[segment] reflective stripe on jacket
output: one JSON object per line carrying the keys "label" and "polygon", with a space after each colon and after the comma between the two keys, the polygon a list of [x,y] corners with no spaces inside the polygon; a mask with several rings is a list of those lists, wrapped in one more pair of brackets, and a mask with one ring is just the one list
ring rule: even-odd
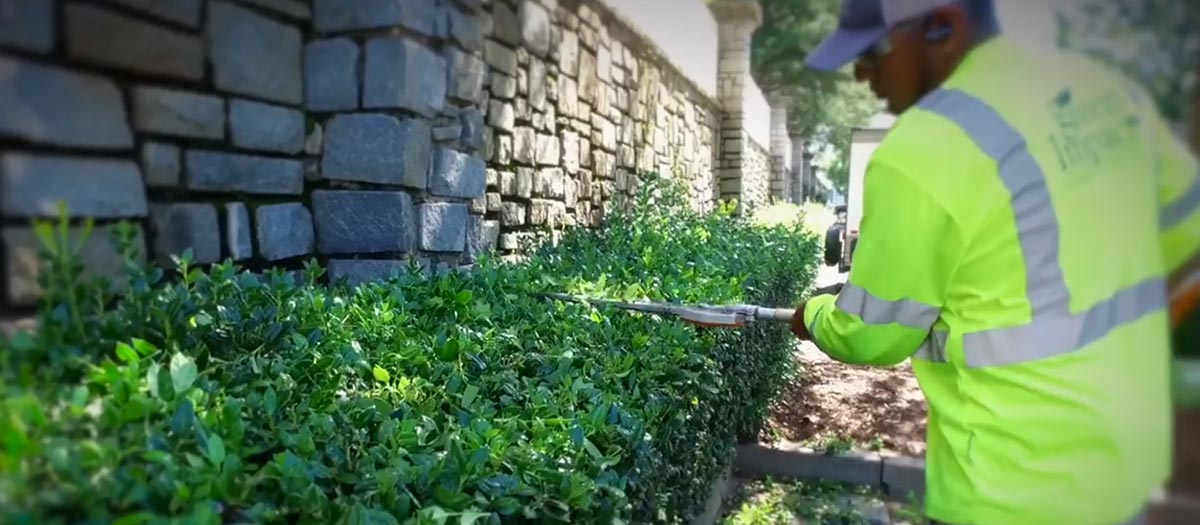
{"label": "reflective stripe on jacket", "polygon": [[1001,37],[974,50],[944,85],[901,116],[870,161],[864,184],[864,214],[850,279],[838,296],[820,295],[809,302],[804,317],[818,347],[834,357],[852,363],[891,365],[910,358],[929,405],[926,511],[931,518],[961,525],[1116,524],[1133,517],[1169,475],[1170,452],[1169,343],[1165,277],[1200,247],[1200,169],[1140,94],[1118,76],[1074,56],[1030,52]]}

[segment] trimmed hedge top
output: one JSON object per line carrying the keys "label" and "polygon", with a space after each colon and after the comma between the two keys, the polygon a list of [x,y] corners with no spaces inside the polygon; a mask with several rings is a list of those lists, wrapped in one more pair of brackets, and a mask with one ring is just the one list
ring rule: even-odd
{"label": "trimmed hedge top", "polygon": [[541,292],[562,291],[611,297],[720,303],[743,302],[788,306],[810,282],[816,265],[817,239],[792,227],[762,228],[723,213],[702,217],[688,211],[678,188],[661,181],[644,185],[639,204],[598,230],[569,230],[557,246],[543,245],[522,265],[485,259],[472,271],[433,276],[416,268],[386,283],[324,286],[322,268],[310,263],[302,280],[287,272],[247,273],[226,262],[201,271],[180,260],[179,278],[167,283],[161,270],[128,263],[129,282],[116,306],[103,285],[83,281],[62,229],[38,227],[49,245],[39,330],[1,342],[0,522],[33,524],[134,523],[680,523],[696,515],[738,437],[754,437],[772,397],[789,371],[790,336],[781,325],[704,332],[672,319],[541,299]]}

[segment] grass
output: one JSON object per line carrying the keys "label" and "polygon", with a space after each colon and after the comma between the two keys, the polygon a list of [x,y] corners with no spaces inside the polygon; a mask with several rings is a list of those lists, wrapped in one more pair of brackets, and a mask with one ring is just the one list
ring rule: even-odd
{"label": "grass", "polygon": [[[860,507],[873,507],[884,503],[883,495],[875,488],[825,480],[798,480],[780,481],[770,478],[760,480],[744,481],[725,502],[725,510],[720,521],[721,525],[869,525],[873,523]],[[925,521],[920,512],[921,504],[911,492],[907,504],[891,504],[891,518],[895,524],[921,524]],[[857,508],[853,503],[859,501],[866,503]]]}
{"label": "grass", "polygon": [[769,478],[744,484],[727,507],[730,511],[721,520],[722,525],[791,525],[797,522],[814,525],[869,525],[868,517],[847,503],[848,498],[854,496],[877,501],[881,500],[880,495],[870,487],[858,486],[828,481],[798,481],[778,482]]}

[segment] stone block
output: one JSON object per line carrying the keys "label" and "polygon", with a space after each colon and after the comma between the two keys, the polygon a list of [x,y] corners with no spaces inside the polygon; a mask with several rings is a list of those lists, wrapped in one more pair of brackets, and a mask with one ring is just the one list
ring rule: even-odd
{"label": "stone block", "polygon": [[493,96],[506,100],[510,100],[516,96],[517,92],[517,86],[516,79],[510,76],[500,73],[492,74],[491,81],[491,92]]}
{"label": "stone block", "polygon": [[303,163],[299,160],[264,157],[205,150],[188,150],[184,156],[188,174],[187,188],[194,191],[217,192],[232,192],[271,195],[300,195],[303,189]]}
{"label": "stone block", "polygon": [[232,202],[224,204],[225,214],[225,244],[227,256],[236,261],[242,261],[253,257],[252,235],[250,218],[246,204],[239,202]]}
{"label": "stone block", "polygon": [[497,188],[502,196],[516,196],[516,182],[517,176],[515,172],[507,171],[498,173],[499,182]]}
{"label": "stone block", "polygon": [[353,30],[374,29],[400,26],[428,36],[435,36],[437,12],[436,0],[313,0],[314,22],[317,31],[327,33]]}
{"label": "stone block", "polygon": [[506,166],[510,164],[512,160],[513,148],[513,144],[512,137],[507,135],[501,135],[496,138],[497,144],[495,162],[500,165]]}
{"label": "stone block", "polygon": [[304,205],[299,203],[285,203],[260,206],[255,211],[255,224],[260,256],[269,261],[276,261],[308,254],[312,252],[314,241],[314,232],[312,215]]}
{"label": "stone block", "polygon": [[889,496],[905,497],[910,492],[920,495],[925,494],[925,463],[923,459],[907,457],[885,457],[882,461],[882,483]]}
{"label": "stone block", "polygon": [[517,46],[521,44],[522,34],[522,29],[517,15],[507,3],[502,1],[495,1],[493,4],[492,14],[493,24],[493,37],[500,41],[511,46]]}
{"label": "stone block", "polygon": [[558,113],[565,117],[573,118],[577,118],[580,114],[578,91],[578,85],[574,79],[564,76],[559,76],[557,108]]}
{"label": "stone block", "polygon": [[462,126],[458,124],[451,124],[453,125],[440,126],[433,128],[432,132],[434,141],[458,141],[462,134]]}
{"label": "stone block", "polygon": [[486,165],[481,158],[462,153],[444,147],[437,150],[429,190],[432,194],[440,196],[472,199],[483,195],[486,189]]}
{"label": "stone block", "polygon": [[150,207],[150,223],[153,242],[152,251],[157,262],[165,266],[174,267],[170,257],[181,255],[188,249],[192,249],[192,264],[209,264],[217,262],[221,259],[220,233],[217,211],[214,205],[203,203],[177,203],[175,204],[157,204]]}
{"label": "stone block", "polygon": [[609,48],[602,46],[597,50],[596,61],[596,72],[598,80],[605,85],[613,81],[612,72],[613,68],[612,61],[612,55]]}
{"label": "stone block", "polygon": [[468,215],[468,208],[466,204],[443,203],[426,203],[418,206],[419,236],[419,245],[422,250],[434,252],[461,252],[465,247],[465,238]]}
{"label": "stone block", "polygon": [[585,170],[581,170],[578,175],[578,188],[579,198],[584,199],[590,199],[592,191],[593,175],[591,171]]}
{"label": "stone block", "polygon": [[516,250],[520,248],[521,241],[522,237],[517,233],[503,233],[499,239],[499,247],[503,250]]}
{"label": "stone block", "polygon": [[535,160],[539,165],[548,166],[553,166],[558,165],[561,157],[561,152],[560,141],[556,136],[545,134],[538,134],[536,138],[535,153]]}
{"label": "stone block", "polygon": [[395,117],[381,114],[352,114],[335,116],[328,123],[325,140],[325,150],[322,162],[322,174],[326,179],[406,186],[417,189],[426,189],[431,158],[432,142],[431,130],[427,121],[416,119],[399,120]]}
{"label": "stone block", "polygon": [[215,139],[223,139],[225,132],[225,103],[223,99],[213,96],[192,92],[148,86],[135,87],[132,94],[133,116],[133,127],[139,131],[173,136]]}
{"label": "stone block", "polygon": [[299,21],[306,21],[312,19],[312,12],[307,1],[297,0],[242,0],[242,1]]}
{"label": "stone block", "polygon": [[448,52],[448,92],[451,97],[468,102],[478,102],[482,97],[486,68],[483,60],[476,56],[462,51],[452,47]]}
{"label": "stone block", "polygon": [[566,208],[563,202],[553,200],[535,199],[531,200],[529,215],[529,224],[536,226],[547,226],[554,227],[561,226],[565,220]]}
{"label": "stone block", "polygon": [[473,216],[468,220],[467,242],[466,251],[469,260],[473,262],[483,255],[495,251],[497,246],[500,232],[500,222],[492,220],[485,220],[479,217]]}
{"label": "stone block", "polygon": [[488,199],[485,197],[481,197],[470,200],[469,204],[469,212],[473,215],[484,215],[487,211]]}
{"label": "stone block", "polygon": [[529,104],[534,110],[543,111],[547,108],[547,86],[548,82],[547,69],[544,62],[537,60],[533,60],[529,67]]}
{"label": "stone block", "polygon": [[533,165],[535,160],[536,135],[534,129],[527,127],[517,127],[514,132],[514,160],[519,163],[529,165]]}
{"label": "stone block", "polygon": [[303,101],[302,46],[300,29],[281,23],[225,0],[212,0],[209,5],[207,32],[215,85],[220,90],[299,106]]}
{"label": "stone block", "polygon": [[54,4],[45,0],[0,0],[0,47],[9,47],[25,51],[45,54],[53,50],[56,36],[54,12]]}
{"label": "stone block", "polygon": [[577,34],[571,31],[563,32],[561,41],[558,46],[559,54],[559,70],[562,75],[572,78],[576,78],[578,74],[579,62],[579,42]]}
{"label": "stone block", "polygon": [[399,191],[342,191],[316,190],[312,195],[318,245],[318,249],[325,254],[383,253],[408,252],[413,249],[415,218],[411,196],[407,193]]}
{"label": "stone block", "polygon": [[536,197],[556,199],[561,199],[565,197],[565,177],[561,168],[544,168],[537,171],[534,177],[532,196]]}
{"label": "stone block", "polygon": [[614,153],[617,151],[618,143],[617,137],[618,133],[615,124],[607,119],[598,115],[594,115],[592,121],[594,131],[592,142],[607,152]]}
{"label": "stone block", "polygon": [[516,196],[527,199],[532,196],[536,171],[532,168],[522,168],[516,169]]}
{"label": "stone block", "polygon": [[531,1],[522,1],[519,8],[519,15],[522,37],[525,47],[538,57],[544,58],[549,54],[551,38],[551,27],[549,13],[544,6]]}
{"label": "stone block", "polygon": [[518,69],[518,64],[516,52],[493,40],[489,40],[485,42],[484,53],[485,62],[490,66],[496,70],[506,74],[515,76]]}
{"label": "stone block", "polygon": [[179,186],[181,167],[181,151],[179,147],[168,143],[149,141],[143,144],[140,154],[142,173],[146,185],[153,187],[175,187]]}
{"label": "stone block", "polygon": [[319,123],[314,123],[312,130],[305,139],[304,148],[304,152],[309,155],[315,156],[320,155],[323,150],[324,137],[323,126]]}
{"label": "stone block", "polygon": [[72,147],[76,146],[103,149],[130,149],[133,145],[133,137],[126,120],[126,107],[121,94],[115,84],[105,78],[0,55],[0,100],[4,100],[4,108],[0,113],[0,137],[13,137],[38,143]]}
{"label": "stone block", "polygon": [[407,109],[429,118],[436,116],[444,107],[448,77],[446,61],[425,46],[412,40],[396,37],[382,37],[368,41],[365,48],[366,53],[362,107],[367,108]]}
{"label": "stone block", "polygon": [[73,60],[151,76],[187,80],[201,80],[204,75],[204,47],[201,38],[171,30],[99,7],[81,4],[68,4],[64,6],[67,56]]}
{"label": "stone block", "polygon": [[[21,226],[11,226],[0,229],[0,254],[3,254],[4,280],[7,301],[10,306],[33,306],[42,298],[44,291],[40,285],[41,273],[44,269],[43,258],[44,246],[32,228]],[[124,276],[124,260],[112,242],[115,226],[96,226],[85,240],[82,227],[71,227],[68,231],[69,243],[80,248],[78,260],[82,265],[82,274],[85,279],[104,278],[112,291],[119,291],[127,282]],[[140,254],[145,254],[145,238],[141,228],[137,227],[133,243]],[[144,256],[138,256],[138,262],[144,262]]]}
{"label": "stone block", "polygon": [[596,57],[591,51],[583,51],[580,55],[579,65],[578,94],[580,100],[589,103],[594,103],[599,85],[596,73]]}
{"label": "stone block", "polygon": [[482,151],[485,147],[484,135],[486,128],[482,112],[475,108],[471,108],[461,113],[459,117],[462,128],[462,133],[461,142],[465,149],[475,152]]}
{"label": "stone block", "polygon": [[358,286],[364,283],[386,281],[396,276],[401,275],[408,271],[409,263],[402,260],[365,260],[331,259],[328,263],[327,268],[331,282],[337,282],[344,279],[348,286]]}
{"label": "stone block", "polygon": [[498,130],[510,132],[514,130],[516,117],[514,108],[512,104],[498,100],[491,100],[488,112],[488,124]]}
{"label": "stone block", "polygon": [[567,178],[565,182],[564,187],[564,201],[563,201],[567,208],[574,209],[578,202],[578,182],[575,180]]}
{"label": "stone block", "polygon": [[477,51],[483,48],[483,26],[479,18],[472,13],[465,13],[451,5],[443,4],[445,9],[448,13],[449,31],[450,37],[469,51]]}
{"label": "stone block", "polygon": [[503,226],[520,226],[525,224],[526,220],[526,210],[524,204],[508,201],[501,203],[500,221]]}
{"label": "stone block", "polygon": [[501,209],[502,202],[501,194],[492,192],[494,193],[486,193],[484,201],[484,212],[499,212]]}
{"label": "stone block", "polygon": [[359,100],[359,88],[357,68],[360,52],[358,45],[347,37],[313,41],[306,45],[304,52],[304,77],[305,105],[308,110],[321,112],[353,110],[358,108]]}
{"label": "stone block", "polygon": [[0,215],[6,217],[54,219],[58,217],[58,204],[65,203],[69,217],[89,217],[104,219],[143,217],[147,212],[146,194],[139,168],[132,160],[123,160],[7,152],[0,155]]}
{"label": "stone block", "polygon": [[564,131],[562,135],[562,160],[561,165],[568,173],[573,174],[579,170],[580,166],[580,138],[578,134],[572,131]]}
{"label": "stone block", "polygon": [[752,444],[738,446],[736,458],[736,470],[757,478],[770,476],[779,478],[802,479],[811,479],[816,478],[875,487],[880,485],[882,473],[882,463],[878,454],[853,452],[843,455],[830,455],[785,443],[777,447],[763,444]]}
{"label": "stone block", "polygon": [[305,143],[305,117],[299,110],[241,99],[233,99],[229,103],[230,134],[234,145],[241,148],[290,154],[296,154],[303,150]]}
{"label": "stone block", "polygon": [[[198,28],[200,24],[201,7],[203,0],[107,0],[108,2],[128,6],[158,19],[178,23],[193,28]],[[46,0],[30,0],[37,2],[43,2]]]}

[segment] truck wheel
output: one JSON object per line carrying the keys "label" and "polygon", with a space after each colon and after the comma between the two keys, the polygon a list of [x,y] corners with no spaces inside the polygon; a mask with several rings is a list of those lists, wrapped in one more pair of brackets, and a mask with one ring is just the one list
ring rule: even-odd
{"label": "truck wheel", "polygon": [[842,243],[840,237],[840,232],[836,229],[831,229],[826,232],[824,252],[824,261],[827,266],[832,266],[838,263],[841,257],[842,249]]}

